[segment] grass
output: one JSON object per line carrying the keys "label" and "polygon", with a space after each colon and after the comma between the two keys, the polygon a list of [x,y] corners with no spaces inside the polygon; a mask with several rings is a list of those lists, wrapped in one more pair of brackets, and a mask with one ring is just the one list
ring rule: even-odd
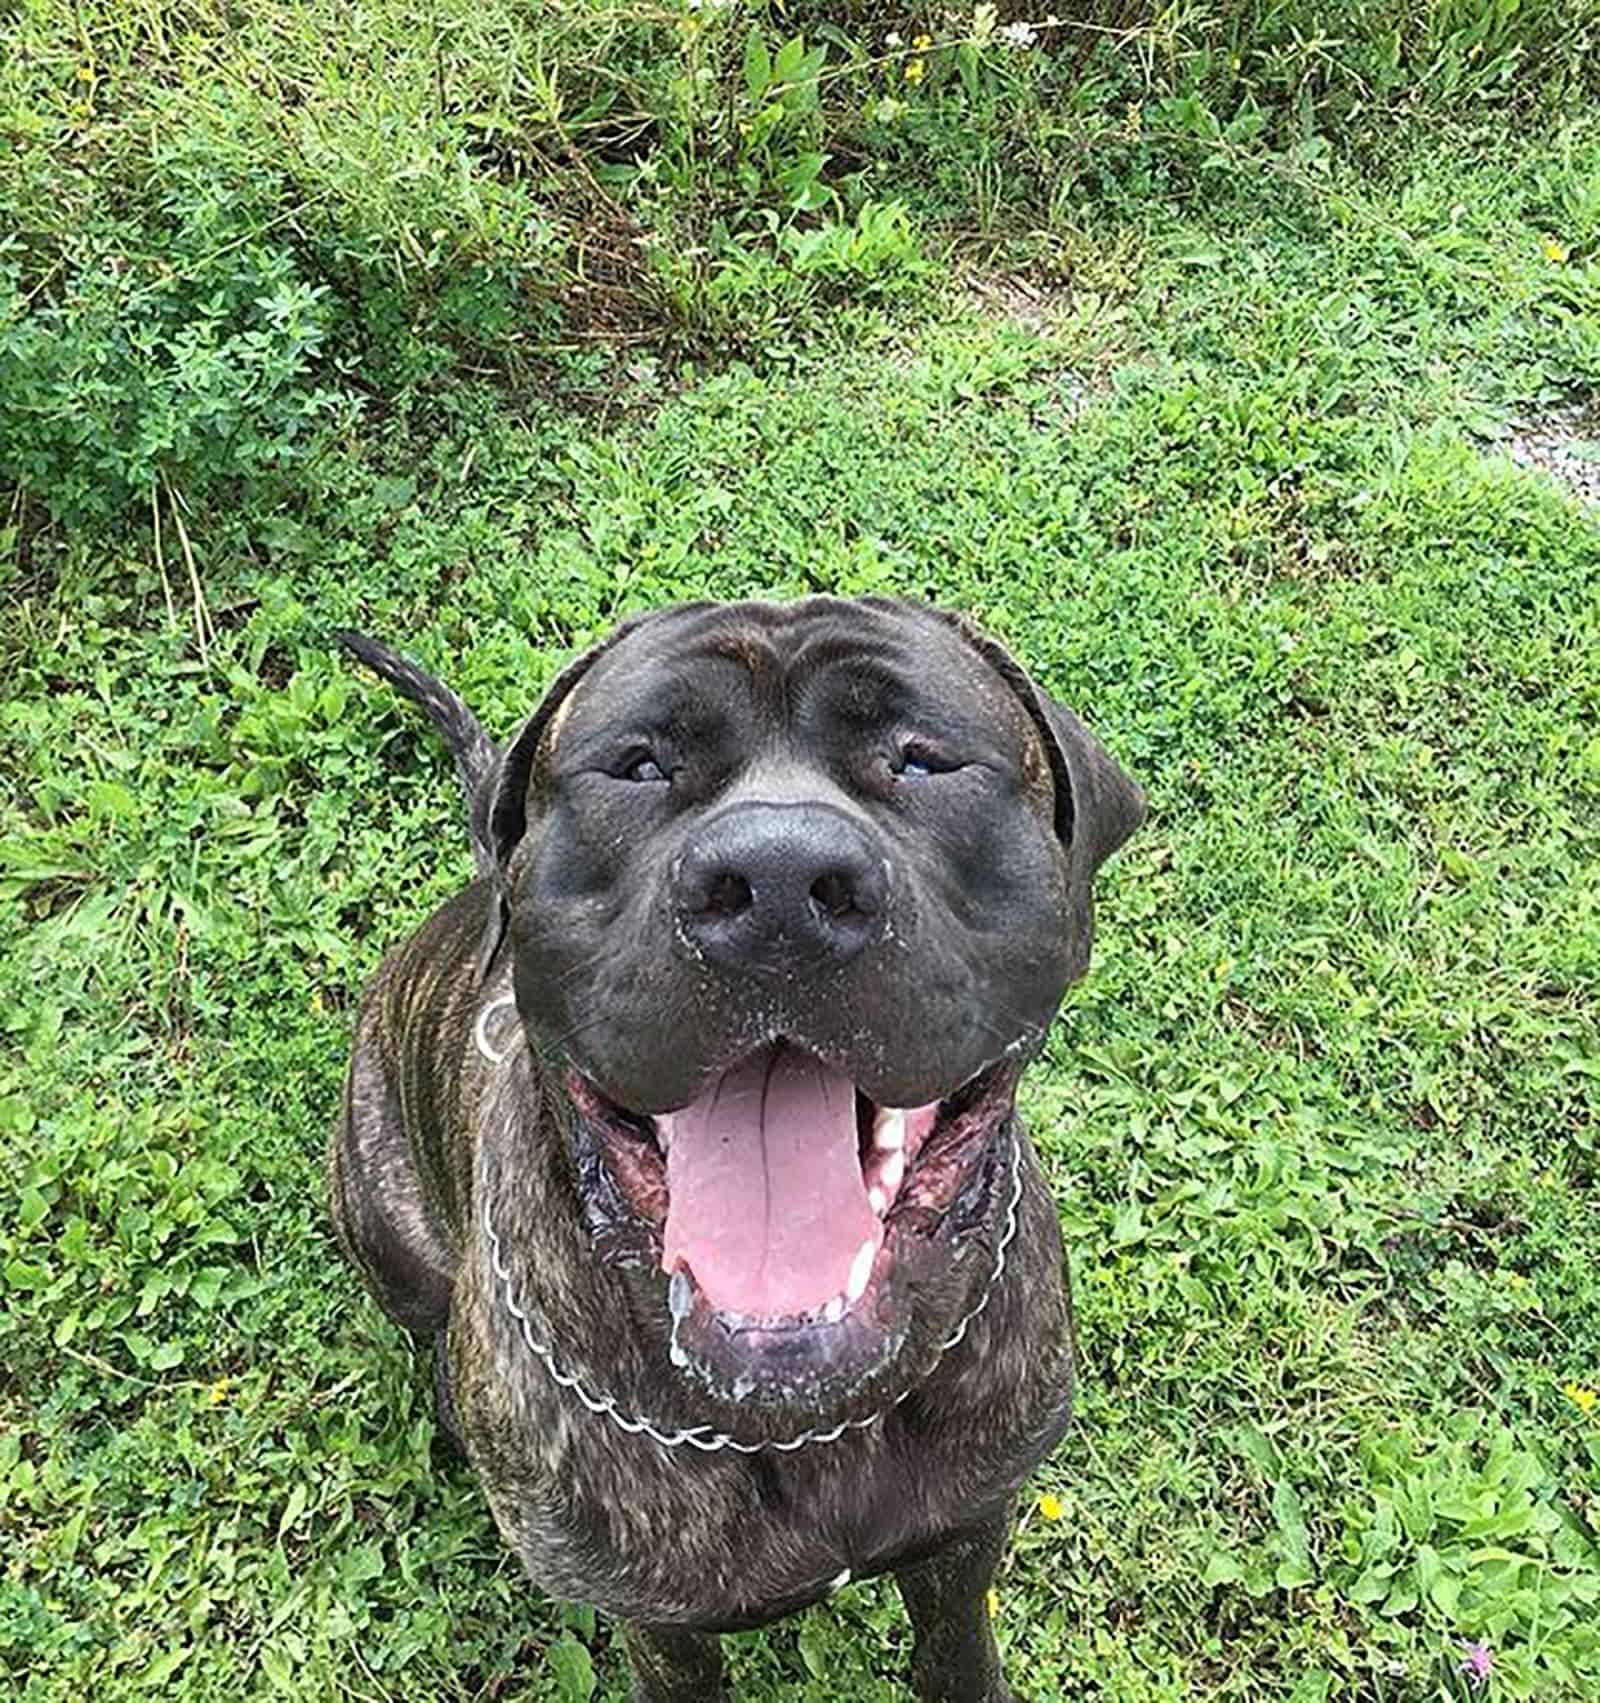
{"label": "grass", "polygon": [[[306,193],[176,160],[196,133],[95,131],[106,165],[137,163],[106,219],[147,218],[148,260],[231,247],[215,313],[199,281],[161,299],[153,387],[122,396],[101,440],[73,439],[71,373],[125,374],[117,298],[40,294],[2,323],[16,373],[47,332],[66,363],[9,418],[15,490],[0,555],[0,1143],[15,1184],[0,1208],[0,1673],[18,1698],[622,1698],[626,1686],[612,1629],[531,1589],[503,1552],[471,1476],[437,1448],[427,1382],[334,1253],[318,1177],[360,985],[384,949],[466,876],[466,836],[444,760],[413,717],[329,652],[328,632],[351,621],[407,646],[507,731],[566,657],[627,610],[675,596],[895,589],[968,607],[1002,633],[1150,789],[1152,820],[1106,872],[1097,952],[1024,1096],[1059,1199],[1080,1304],[1080,1420],[1040,1478],[998,1583],[998,1631],[1025,1699],[1586,1699],[1600,1678],[1600,1151],[1600,523],[1492,447],[1511,417],[1600,385],[1600,128],[1586,115],[1373,131],[1357,153],[1133,136],[1119,107],[1100,182],[954,250],[927,240],[941,198],[986,181],[954,141],[879,265],[846,259],[802,295],[762,264],[735,271],[717,321],[638,344],[573,337],[566,284],[505,298],[449,266],[383,271],[399,191],[277,247],[262,225]],[[801,1619],[729,1643],[743,1698],[899,1697],[907,1628],[891,1589],[868,1583]],[[142,100],[200,101],[212,37],[156,5],[124,14]],[[60,260],[39,198],[12,275],[27,292]],[[860,226],[843,200],[764,253],[782,271],[814,231]],[[37,198],[79,170],[66,146],[25,166]],[[422,180],[456,195],[443,146],[420,147]],[[1000,288],[1018,264],[1035,308],[1011,319]],[[1480,1689],[1458,1671],[1469,1641],[1493,1653]],[[282,8],[290,61],[315,13]]]}

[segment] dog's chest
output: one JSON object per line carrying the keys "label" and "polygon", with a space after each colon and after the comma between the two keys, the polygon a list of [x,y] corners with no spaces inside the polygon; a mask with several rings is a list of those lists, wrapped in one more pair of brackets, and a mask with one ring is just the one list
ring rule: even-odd
{"label": "dog's chest", "polygon": [[[764,1623],[817,1601],[845,1576],[861,1578],[919,1558],[998,1510],[1062,1433],[1071,1397],[1070,1331],[1053,1214],[1043,1194],[1028,1200],[1005,1282],[931,1380],[867,1427],[786,1451],[701,1450],[675,1428],[686,1421],[658,1405],[662,1393],[622,1353],[628,1333],[603,1338],[521,1319],[501,1300],[490,1249],[466,1260],[458,1274],[450,1337],[456,1393],[467,1444],[504,1536],[541,1589],[636,1620],[725,1631]],[[609,1348],[608,1378],[577,1379],[548,1345],[568,1341]],[[513,1292],[532,1293],[531,1276]]]}
{"label": "dog's chest", "polygon": [[815,1455],[712,1458],[684,1454],[641,1439],[572,1448],[562,1484],[525,1482],[519,1506],[492,1495],[502,1528],[542,1589],[633,1617],[726,1631],[761,1624],[814,1602],[850,1578],[866,1577],[922,1555],[946,1540],[983,1504],[1004,1497],[1019,1474],[1013,1439],[994,1438],[988,1446],[959,1448],[891,1424],[838,1445],[818,1445]]}

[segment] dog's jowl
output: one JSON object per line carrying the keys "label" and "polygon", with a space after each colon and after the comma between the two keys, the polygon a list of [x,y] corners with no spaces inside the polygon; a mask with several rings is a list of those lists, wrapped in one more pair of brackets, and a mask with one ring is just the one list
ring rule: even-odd
{"label": "dog's jowl", "polygon": [[566,670],[503,752],[452,692],[369,639],[344,642],[432,717],[454,753],[468,799],[479,877],[386,958],[363,997],[330,1178],[342,1241],[386,1312],[434,1349],[441,1418],[475,1465],[501,1531],[541,1588],[621,1616],[637,1698],[706,1703],[723,1694],[717,1635],[801,1610],[847,1578],[894,1572],[914,1626],[913,1682],[920,1698],[985,1703],[1008,1698],[985,1606],[1013,1495],[1065,1428],[1071,1395],[1071,1321],[1056,1214],[1013,1106],[1018,1079],[1090,949],[1093,873],[1140,821],[1141,795],[1076,718],[1040,692],[1004,650],[960,619],[909,602],[812,599],[794,604],[684,605],[633,620]]}

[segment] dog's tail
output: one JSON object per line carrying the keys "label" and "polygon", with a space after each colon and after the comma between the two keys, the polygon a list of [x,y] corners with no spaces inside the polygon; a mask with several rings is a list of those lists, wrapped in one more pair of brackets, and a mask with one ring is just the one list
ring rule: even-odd
{"label": "dog's tail", "polygon": [[441,735],[455,763],[472,822],[473,848],[480,870],[492,869],[494,861],[487,842],[482,816],[487,795],[486,785],[493,777],[501,760],[499,750],[464,701],[442,682],[422,670],[388,646],[354,630],[335,631],[335,640],[424,711]]}

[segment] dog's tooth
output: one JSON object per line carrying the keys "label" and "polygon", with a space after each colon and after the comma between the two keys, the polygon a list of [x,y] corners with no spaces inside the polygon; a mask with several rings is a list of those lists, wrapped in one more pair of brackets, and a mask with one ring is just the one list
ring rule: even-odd
{"label": "dog's tooth", "polygon": [[677,1342],[675,1336],[670,1344],[669,1357],[674,1367],[684,1369],[690,1365],[689,1353]]}
{"label": "dog's tooth", "polygon": [[833,1297],[827,1302],[822,1310],[822,1316],[825,1322],[836,1323],[843,1317],[847,1304],[845,1295],[841,1293]]}
{"label": "dog's tooth", "polygon": [[888,1205],[888,1197],[883,1188],[875,1184],[867,1191],[869,1205],[876,1216],[883,1217]]}
{"label": "dog's tooth", "polygon": [[895,1151],[903,1148],[905,1139],[905,1114],[903,1109],[891,1107],[879,1107],[874,1115],[873,1136],[875,1145],[883,1151]]}
{"label": "dog's tooth", "polygon": [[670,1313],[674,1320],[679,1320],[688,1314],[692,1306],[692,1292],[691,1285],[687,1272],[680,1266],[673,1273],[669,1283],[668,1297]]}
{"label": "dog's tooth", "polygon": [[845,1292],[847,1303],[853,1304],[864,1292],[868,1282],[876,1251],[875,1243],[869,1238],[862,1243],[851,1265]]}
{"label": "dog's tooth", "polygon": [[673,1118],[669,1115],[662,1115],[651,1119],[655,1141],[664,1157],[669,1153],[672,1139]]}
{"label": "dog's tooth", "polygon": [[882,1187],[891,1198],[898,1190],[904,1177],[906,1161],[904,1149],[898,1149],[889,1153],[882,1165],[879,1175]]}

